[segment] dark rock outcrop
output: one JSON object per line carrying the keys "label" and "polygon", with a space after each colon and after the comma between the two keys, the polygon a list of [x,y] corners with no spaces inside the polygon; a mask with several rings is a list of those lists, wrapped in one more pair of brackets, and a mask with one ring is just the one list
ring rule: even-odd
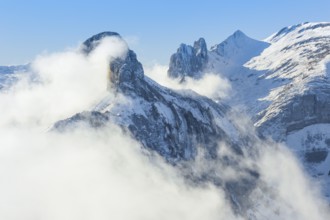
{"label": "dark rock outcrop", "polygon": [[185,76],[193,77],[194,78],[198,78],[206,66],[208,61],[208,52],[206,43],[204,39],[200,38],[199,40],[194,42],[194,47],[185,44],[181,44],[176,53],[171,56],[169,65],[168,76],[173,78],[177,78],[184,79]]}
{"label": "dark rock outcrop", "polygon": [[144,76],[144,73],[142,65],[137,59],[136,55],[132,50],[128,50],[128,51],[124,59],[120,58],[117,58],[110,63],[109,71],[111,84],[116,87],[120,87],[124,84],[134,84],[139,80],[143,80]]}

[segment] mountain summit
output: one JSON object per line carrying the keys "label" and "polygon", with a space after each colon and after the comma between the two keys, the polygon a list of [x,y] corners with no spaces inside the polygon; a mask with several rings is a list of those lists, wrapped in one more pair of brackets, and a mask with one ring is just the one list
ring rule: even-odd
{"label": "mountain summit", "polygon": [[224,59],[231,63],[238,65],[242,65],[253,57],[259,55],[263,50],[269,46],[269,43],[261,41],[255,40],[247,36],[242,32],[242,31],[238,30],[235,32],[224,41],[221,43],[212,47],[211,46],[211,51],[215,53]]}

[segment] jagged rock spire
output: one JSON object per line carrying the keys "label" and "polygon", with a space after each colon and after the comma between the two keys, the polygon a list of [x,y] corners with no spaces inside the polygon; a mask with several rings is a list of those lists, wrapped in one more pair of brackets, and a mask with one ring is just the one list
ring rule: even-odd
{"label": "jagged rock spire", "polygon": [[144,77],[144,71],[142,65],[137,59],[137,57],[134,51],[130,50],[129,50],[125,58],[124,59],[120,58],[118,58],[114,60],[110,63],[110,79],[111,85],[116,86],[121,86],[124,84],[133,84],[138,80],[142,80]]}
{"label": "jagged rock spire", "polygon": [[[137,57],[133,50],[128,50],[124,57],[117,57],[112,60],[109,64],[109,87],[122,87],[125,83],[125,85],[129,84],[133,84],[139,79],[144,79],[144,71],[141,63],[137,59]],[[118,33],[114,32],[103,32],[93,36],[85,41],[83,45],[82,51],[87,55],[97,47],[98,47],[101,42],[101,40],[107,37],[116,37],[124,41]]]}
{"label": "jagged rock spire", "polygon": [[200,38],[199,40],[195,41],[193,47],[185,44],[181,44],[176,53],[171,56],[168,73],[169,76],[173,78],[183,78],[186,76],[198,78],[201,73],[205,67],[208,61],[208,52],[206,43],[204,39]]}

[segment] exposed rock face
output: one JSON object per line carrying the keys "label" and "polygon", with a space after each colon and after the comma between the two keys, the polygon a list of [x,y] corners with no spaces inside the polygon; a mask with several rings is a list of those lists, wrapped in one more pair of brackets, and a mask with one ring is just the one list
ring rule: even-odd
{"label": "exposed rock face", "polygon": [[[282,105],[278,107],[282,110],[277,114],[271,115],[268,120],[259,125],[258,129],[260,130],[263,135],[267,136],[271,136],[277,141],[285,141],[288,134],[302,129],[308,126],[316,124],[330,123],[330,101],[330,85],[327,89],[323,88],[325,90],[319,89],[314,90],[301,95],[297,95],[288,100],[283,100],[281,98],[271,105],[270,108],[275,107],[275,105]],[[265,117],[261,114],[260,116]],[[266,115],[268,113],[265,111]],[[273,132],[276,130],[276,133]]]}
{"label": "exposed rock face", "polygon": [[129,84],[133,84],[137,81],[139,80],[143,80],[144,76],[144,73],[142,65],[137,59],[136,54],[131,50],[130,49],[127,53],[126,57],[124,59],[120,58],[117,58],[110,63],[110,82],[114,85],[118,87],[120,87],[125,83]]}
{"label": "exposed rock face", "polygon": [[206,43],[204,39],[200,38],[199,40],[194,42],[194,46],[193,47],[189,45],[181,44],[176,53],[171,56],[169,66],[168,75],[173,78],[178,78],[182,79],[186,76],[198,78],[206,66],[208,61],[208,52]]}

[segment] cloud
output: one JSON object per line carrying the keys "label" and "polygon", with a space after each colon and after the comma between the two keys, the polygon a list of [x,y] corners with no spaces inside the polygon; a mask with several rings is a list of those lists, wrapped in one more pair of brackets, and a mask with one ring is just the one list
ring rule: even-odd
{"label": "cloud", "polygon": [[256,145],[260,150],[260,156],[256,162],[260,173],[260,181],[250,196],[251,203],[255,205],[250,211],[251,215],[256,219],[263,219],[266,217],[269,219],[300,219],[305,220],[312,219],[316,219],[320,220],[327,219],[330,213],[329,210],[328,203],[320,193],[320,187],[305,173],[303,168],[295,156],[289,151],[288,147],[280,144],[265,142],[260,142]]}
{"label": "cloud", "polygon": [[[80,129],[68,134],[42,133],[38,131],[22,130],[11,130],[1,131],[6,137],[1,140],[0,173],[1,178],[0,185],[0,219],[126,219],[214,219],[232,215],[231,211],[224,202],[223,193],[211,186],[203,188],[195,188],[187,186],[177,172],[159,159],[154,158],[152,164],[141,152],[139,144],[122,134],[118,128],[112,126],[106,130],[100,131]],[[203,205],[199,201],[207,201]],[[19,135],[19,139],[15,138]]]}
{"label": "cloud", "polygon": [[154,64],[154,65],[147,67],[145,70],[146,75],[163,86],[171,88],[176,90],[189,89],[195,91],[201,95],[206,96],[213,99],[222,99],[230,97],[231,88],[230,81],[222,77],[218,74],[210,73],[205,73],[201,79],[195,79],[187,77],[185,83],[180,83],[177,79],[173,79],[167,76],[168,66],[158,65],[160,64]]}
{"label": "cloud", "polygon": [[129,35],[131,36],[125,36],[124,39],[130,47],[131,48],[135,46],[139,45],[140,41],[140,38],[139,37],[134,35]]}
{"label": "cloud", "polygon": [[29,126],[36,123],[47,126],[51,126],[57,120],[66,118],[78,112],[90,109],[94,105],[103,97],[107,94],[107,78],[109,61],[115,57],[123,56],[127,51],[127,44],[122,40],[115,37],[110,37],[103,40],[101,45],[94,50],[88,57],[81,53],[79,48],[62,52],[37,57],[31,64],[33,74],[38,76],[37,82],[31,84],[29,80],[21,80],[7,93],[0,93],[0,105],[7,107],[2,109],[3,116],[0,123],[5,124],[9,124],[24,123]]}

